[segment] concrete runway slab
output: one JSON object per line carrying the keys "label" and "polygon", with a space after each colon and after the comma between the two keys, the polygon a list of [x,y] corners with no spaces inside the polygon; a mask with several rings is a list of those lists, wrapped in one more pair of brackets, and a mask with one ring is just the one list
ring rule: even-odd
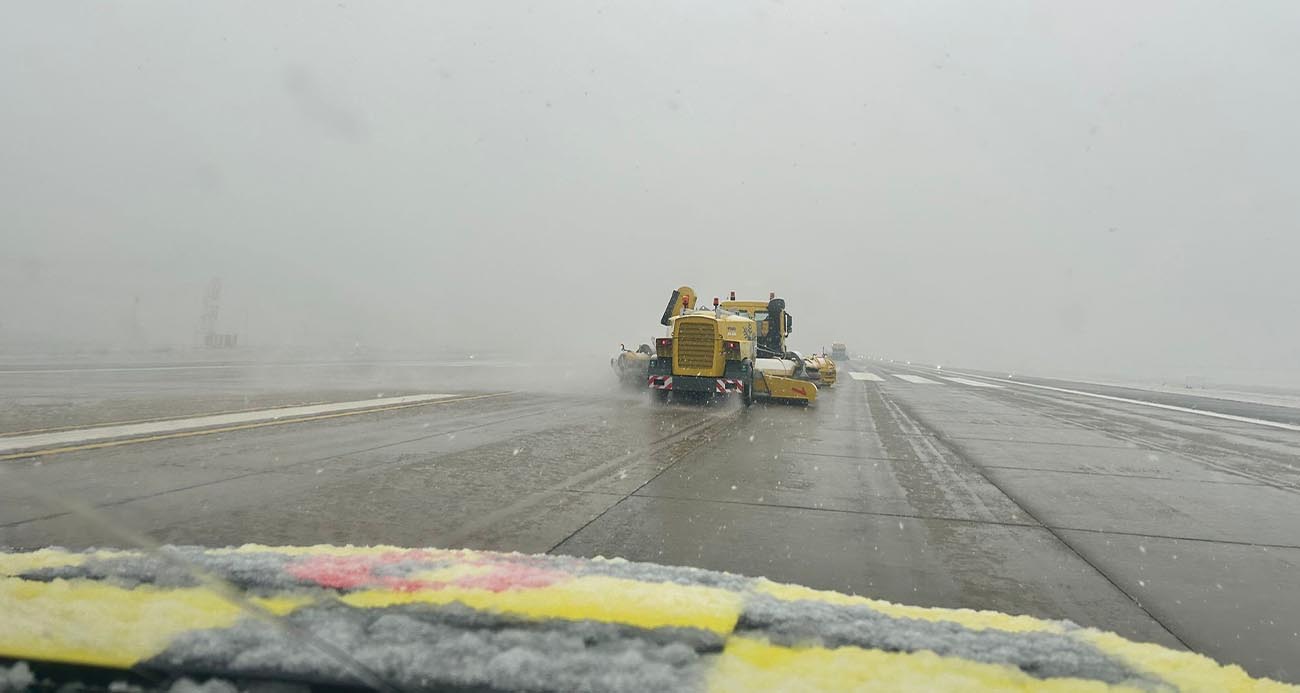
{"label": "concrete runway slab", "polygon": [[[1044,391],[976,387],[935,377],[932,384],[843,380],[811,406],[650,404],[648,394],[607,387],[567,393],[539,389],[501,397],[144,443],[0,463],[0,544],[20,547],[121,545],[127,535],[212,546],[250,542],[431,545],[603,555],[724,569],[913,604],[989,609],[1061,618],[1167,644],[1183,643],[1259,674],[1296,679],[1284,634],[1300,632],[1299,616],[1285,603],[1294,566],[1300,516],[1294,488],[1300,435],[1172,411]],[[259,368],[8,374],[7,422],[84,421],[107,410],[94,403],[138,400],[131,412],[201,411],[247,396],[263,401],[307,402],[322,392],[487,392],[518,374],[461,368],[331,367],[330,389],[306,368]],[[19,486],[34,486],[91,509],[90,515],[53,514]]]}

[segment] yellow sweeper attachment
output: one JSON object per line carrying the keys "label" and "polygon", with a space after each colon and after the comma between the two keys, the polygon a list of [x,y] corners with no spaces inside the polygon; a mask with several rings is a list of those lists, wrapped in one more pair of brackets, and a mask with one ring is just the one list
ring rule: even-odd
{"label": "yellow sweeper attachment", "polygon": [[759,397],[765,397],[776,400],[799,401],[806,403],[810,403],[816,400],[818,392],[817,386],[809,381],[792,378],[768,372],[756,371],[754,379],[754,394]]}

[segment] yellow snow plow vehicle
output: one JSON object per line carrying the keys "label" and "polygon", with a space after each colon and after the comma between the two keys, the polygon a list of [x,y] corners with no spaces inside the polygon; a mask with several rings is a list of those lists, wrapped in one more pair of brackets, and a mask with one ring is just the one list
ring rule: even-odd
{"label": "yellow snow plow vehicle", "polygon": [[833,360],[824,354],[814,354],[805,358],[806,368],[812,380],[820,386],[825,387],[833,386],[837,378],[837,368]]}
{"label": "yellow snow plow vehicle", "polygon": [[754,368],[761,374],[756,385],[758,395],[765,394],[774,399],[810,402],[817,398],[816,376],[809,371],[807,363],[800,353],[788,349],[786,339],[793,329],[793,318],[786,309],[786,302],[771,292],[766,302],[737,300],[734,290],[726,301],[721,303],[723,309],[736,312],[755,321],[757,328],[757,357]]}
{"label": "yellow snow plow vehicle", "polygon": [[648,372],[648,366],[654,352],[649,344],[642,344],[634,351],[627,349],[625,345],[620,345],[620,352],[611,359],[611,367],[622,384],[629,386],[644,386]]}
{"label": "yellow snow plow vehicle", "polygon": [[738,302],[733,299],[724,303],[715,298],[711,308],[694,308],[697,294],[689,287],[682,287],[673,292],[660,323],[669,327],[669,336],[655,339],[655,356],[649,363],[648,385],[660,401],[666,400],[674,393],[691,393],[709,398],[720,395],[738,394],[747,406],[760,396],[778,400],[810,402],[816,399],[817,387],[807,380],[805,363],[798,355],[783,353],[784,339],[793,321],[784,309],[784,301],[773,296],[769,302]]}

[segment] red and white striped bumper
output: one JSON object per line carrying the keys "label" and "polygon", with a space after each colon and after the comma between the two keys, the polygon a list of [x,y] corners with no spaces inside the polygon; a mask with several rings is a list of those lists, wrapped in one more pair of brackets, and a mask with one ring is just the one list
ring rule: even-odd
{"label": "red and white striped bumper", "polygon": [[[744,380],[728,378],[718,378],[713,380],[712,391],[719,394],[734,393],[744,393]],[[672,376],[660,375],[650,375],[647,380],[649,389],[664,390],[674,390],[674,380]],[[709,392],[708,378],[690,377],[682,384],[685,390],[697,392]]]}
{"label": "red and white striped bumper", "polygon": [[725,393],[734,392],[741,393],[744,389],[744,384],[742,380],[736,379],[717,379],[715,382],[715,393]]}

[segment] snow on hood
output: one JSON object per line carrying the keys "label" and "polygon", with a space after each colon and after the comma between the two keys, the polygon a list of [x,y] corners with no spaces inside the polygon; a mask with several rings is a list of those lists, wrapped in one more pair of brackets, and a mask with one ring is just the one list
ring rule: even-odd
{"label": "snow on hood", "polygon": [[990,612],[912,607],[711,571],[611,560],[394,547],[270,547],[251,545],[227,549],[169,547],[157,552],[112,551],[0,553],[0,658],[91,665],[143,672],[184,688],[196,676],[246,680],[269,679],[396,689],[460,688],[543,691],[733,690],[840,690],[857,687],[891,690],[1297,690],[1191,653],[1178,652],[1072,624]]}

